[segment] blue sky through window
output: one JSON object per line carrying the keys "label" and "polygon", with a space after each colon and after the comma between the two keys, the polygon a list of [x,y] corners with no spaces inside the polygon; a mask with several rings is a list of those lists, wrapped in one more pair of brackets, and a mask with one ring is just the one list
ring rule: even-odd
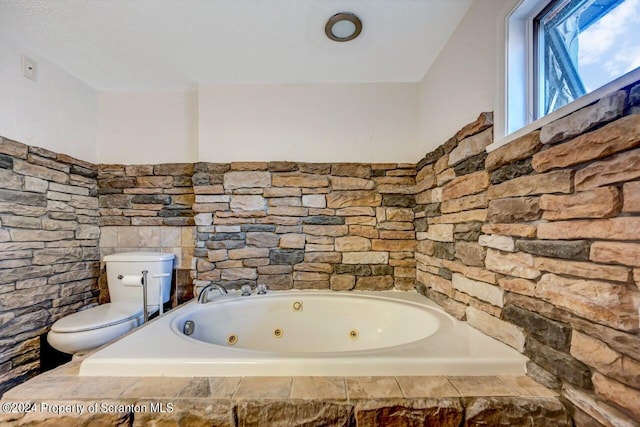
{"label": "blue sky through window", "polygon": [[625,0],[609,13],[585,30],[579,33],[578,71],[587,92],[590,92],[635,69],[640,67],[640,0]]}

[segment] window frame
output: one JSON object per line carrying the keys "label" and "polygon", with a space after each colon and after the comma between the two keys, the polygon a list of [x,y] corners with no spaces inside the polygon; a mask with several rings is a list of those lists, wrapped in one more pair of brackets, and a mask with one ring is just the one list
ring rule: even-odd
{"label": "window frame", "polygon": [[640,80],[640,68],[631,71],[597,89],[582,96],[542,117],[536,119],[537,98],[536,75],[534,55],[535,19],[556,0],[514,0],[513,5],[504,18],[502,32],[502,51],[498,53],[497,61],[502,77],[501,82],[496,89],[496,111],[495,136],[494,143],[486,148],[491,151],[543,126],[590,104],[609,94]]}

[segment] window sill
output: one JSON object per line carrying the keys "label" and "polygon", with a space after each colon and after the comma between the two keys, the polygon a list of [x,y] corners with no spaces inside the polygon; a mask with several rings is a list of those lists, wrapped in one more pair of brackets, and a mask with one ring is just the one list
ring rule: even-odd
{"label": "window sill", "polygon": [[486,147],[488,153],[511,142],[535,130],[539,129],[545,125],[570,114],[578,110],[595,102],[609,94],[621,89],[634,83],[640,81],[640,67],[630,72],[592,92],[531,123],[512,133],[495,139],[493,143]]}

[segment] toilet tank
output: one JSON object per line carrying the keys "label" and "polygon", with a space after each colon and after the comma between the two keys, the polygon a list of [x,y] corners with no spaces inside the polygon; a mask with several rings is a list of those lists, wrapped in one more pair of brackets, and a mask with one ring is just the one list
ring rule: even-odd
{"label": "toilet tank", "polygon": [[107,255],[103,259],[106,265],[108,287],[111,303],[143,301],[142,286],[124,286],[121,276],[142,276],[142,270],[148,271],[148,280],[147,301],[150,309],[157,309],[160,304],[168,302],[170,298],[172,272],[175,255],[171,253],[151,252],[126,252]]}

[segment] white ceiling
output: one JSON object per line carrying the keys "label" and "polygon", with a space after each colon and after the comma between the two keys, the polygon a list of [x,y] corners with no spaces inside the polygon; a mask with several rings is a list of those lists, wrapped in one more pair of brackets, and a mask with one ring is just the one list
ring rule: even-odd
{"label": "white ceiling", "polygon": [[[7,35],[63,68],[97,90],[170,90],[195,88],[198,84],[231,83],[414,82],[421,80],[473,0],[0,0],[0,29]],[[354,41],[343,43],[331,42],[324,34],[324,25],[329,17],[340,11],[354,12],[363,20],[363,33]]]}

